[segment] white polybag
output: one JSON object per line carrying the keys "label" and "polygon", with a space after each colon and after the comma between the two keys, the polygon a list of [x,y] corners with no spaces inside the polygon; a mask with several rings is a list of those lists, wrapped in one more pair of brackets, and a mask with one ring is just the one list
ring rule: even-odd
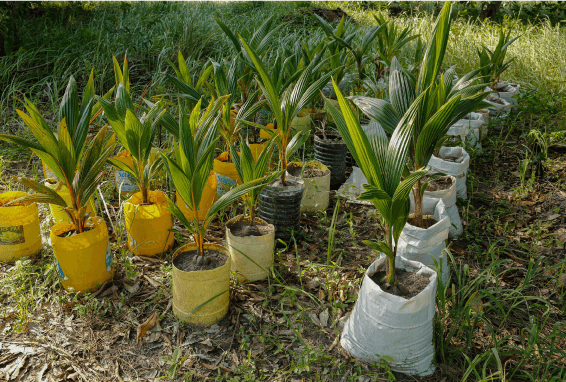
{"label": "white polybag", "polygon": [[490,116],[500,116],[504,114],[510,114],[512,105],[506,100],[500,97],[497,93],[493,92],[488,95],[484,101],[490,105],[488,109],[490,112]]}
{"label": "white polybag", "polygon": [[[368,183],[367,179],[359,167],[353,166],[352,172],[348,179],[340,187],[337,192],[339,196],[347,199],[353,203],[371,205],[371,202],[367,201],[359,201],[355,199],[363,192],[363,185]],[[362,129],[371,143],[373,139],[379,139],[380,137],[387,138],[387,135],[379,123],[375,121],[370,121],[370,123],[361,125]]]}
{"label": "white polybag", "polygon": [[451,126],[450,127],[447,132],[446,135],[458,137],[460,137],[461,141],[464,142],[466,141],[466,138],[470,131],[468,126],[460,120]]}
{"label": "white polybag", "polygon": [[[437,205],[440,200],[442,200],[444,205],[443,209],[443,213],[449,217],[451,225],[449,231],[449,237],[456,238],[463,232],[463,228],[458,210],[456,205],[457,197],[457,181],[454,176],[450,175],[453,183],[449,189],[434,191],[425,191],[423,197],[423,215],[435,215],[437,209]],[[410,193],[411,213],[414,213],[414,198],[412,193]]]}
{"label": "white polybag", "polygon": [[337,191],[337,193],[340,197],[345,198],[348,202],[353,203],[360,204],[371,205],[371,202],[367,201],[361,201],[357,200],[357,199],[363,191],[363,185],[368,183],[367,179],[359,167],[353,166],[352,168],[352,172],[347,180],[341,185]]}
{"label": "white polybag", "polygon": [[[443,147],[438,151],[438,156],[432,155],[428,165],[428,169],[433,172],[439,172],[448,175],[453,175],[457,180],[457,198],[467,199],[466,176],[469,166],[470,157],[463,147]],[[450,159],[454,161],[444,160],[446,159]]]}
{"label": "white polybag", "polygon": [[379,356],[386,356],[395,359],[389,365],[392,370],[409,374],[425,376],[434,373],[435,367],[432,362],[434,357],[433,336],[433,319],[435,312],[435,297],[437,286],[437,277],[436,272],[420,263],[407,260],[397,255],[395,260],[396,268],[421,274],[429,278],[430,282],[424,290],[416,296],[408,300],[404,298],[392,295],[384,291],[370,279],[379,267],[384,265],[386,258],[382,253],[380,258],[370,265],[365,275],[356,304],[343,330],[340,343],[345,350],[355,357],[370,364],[380,362]]}
{"label": "white polybag", "polygon": [[[495,91],[499,97],[507,101],[512,105],[517,105],[518,103],[516,98],[512,97],[519,94],[520,88],[519,84],[510,83],[506,81],[501,81],[495,85]],[[488,86],[485,91],[492,91]]]}
{"label": "white polybag", "polygon": [[[442,215],[438,214],[440,218],[434,225],[426,229],[420,228],[407,223],[406,224],[399,238],[397,253],[409,260],[413,261],[417,261],[431,267],[435,267],[435,261],[438,263],[442,262],[442,277],[443,283],[447,283],[449,275],[449,268],[448,261],[445,250],[451,224],[450,219],[446,214]],[[441,208],[444,212],[445,206],[441,199],[437,204],[435,209]]]}

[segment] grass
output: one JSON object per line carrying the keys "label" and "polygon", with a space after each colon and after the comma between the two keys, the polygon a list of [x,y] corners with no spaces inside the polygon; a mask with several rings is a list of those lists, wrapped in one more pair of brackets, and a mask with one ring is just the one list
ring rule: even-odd
{"label": "grass", "polygon": [[[115,223],[111,240],[117,265],[116,296],[79,296],[63,292],[49,250],[45,249],[39,258],[0,265],[0,328],[3,341],[26,341],[30,337],[62,348],[70,337],[74,341],[71,350],[83,373],[93,380],[112,379],[141,380],[147,370],[158,372],[152,377],[174,380],[260,381],[281,380],[339,380],[365,381],[410,380],[388,371],[387,365],[366,365],[343,355],[332,343],[339,332],[339,318],[352,309],[366,268],[375,257],[361,241],[375,238],[375,218],[364,208],[333,200],[327,211],[316,216],[305,216],[294,246],[278,251],[270,279],[264,283],[232,284],[231,311],[225,329],[217,334],[184,328],[167,309],[170,293],[170,253],[157,264],[131,256],[125,248],[125,233],[111,173],[100,187],[99,206],[105,204]],[[439,286],[434,331],[434,343],[439,371],[430,380],[463,381],[562,381],[566,379],[566,290],[557,285],[566,268],[563,252],[566,230],[562,221],[543,221],[544,213],[560,214],[565,211],[559,203],[544,207],[549,196],[566,191],[566,167],[562,156],[554,154],[547,148],[564,142],[565,121],[566,29],[543,24],[537,26],[516,24],[515,31],[524,35],[511,47],[508,55],[516,60],[505,76],[531,90],[521,102],[520,110],[506,119],[502,131],[491,130],[482,155],[473,156],[468,177],[469,200],[459,205],[465,230],[460,239],[450,244],[451,286]],[[106,91],[113,82],[111,55],[121,56],[128,49],[135,95],[152,83],[152,95],[163,91],[163,71],[168,70],[165,58],[175,61],[179,47],[196,71],[207,57],[222,59],[233,49],[212,19],[216,12],[236,30],[257,25],[269,15],[295,15],[300,3],[259,3],[90,3],[62,12],[56,28],[40,21],[26,25],[23,50],[14,55],[0,58],[2,131],[24,131],[13,113],[17,91],[30,95],[53,115],[70,73],[82,81],[94,65],[98,92]],[[493,24],[480,25],[456,20],[446,62],[457,65],[460,72],[471,70],[477,61],[474,46],[495,44],[496,30]],[[7,174],[39,174],[38,159],[24,151],[2,144],[0,189],[18,188]],[[144,342],[136,346],[135,329],[156,310],[161,314],[161,332],[173,341],[172,353],[164,342]],[[283,28],[276,46],[290,46],[300,37],[323,38],[306,18],[299,17]],[[537,178],[535,165],[525,166],[522,183],[519,163],[527,157],[535,161],[536,146],[529,133],[536,130],[548,141],[546,154],[540,160],[547,172]],[[355,18],[357,28],[366,28],[374,11],[361,9],[356,4],[318,3],[328,7],[340,6]],[[393,22],[412,26],[426,38],[433,24],[430,15],[396,17]],[[52,349],[35,362],[47,362],[55,368],[71,367],[63,354]],[[209,238],[222,240],[226,218],[223,214],[212,228]],[[329,309],[329,326],[316,326],[312,317]],[[140,283],[141,290],[131,295],[122,285]],[[42,224],[49,224],[47,209],[42,207]],[[234,216],[243,206],[234,206],[227,216]],[[36,70],[16,71],[45,64]],[[402,56],[413,55],[409,46]],[[71,325],[76,330],[62,332]],[[209,339],[213,346],[201,344]],[[147,278],[161,285],[157,288]]]}
{"label": "grass", "polygon": [[[80,81],[85,81],[91,69],[95,70],[96,90],[101,94],[113,85],[112,56],[122,57],[127,51],[131,65],[131,83],[138,88],[133,94],[140,94],[149,84],[152,94],[159,94],[163,89],[163,71],[171,71],[165,59],[176,62],[176,53],[180,48],[193,71],[199,71],[203,62],[210,58],[217,60],[227,56],[233,48],[213,19],[216,14],[235,30],[243,33],[272,15],[277,18],[286,15],[294,17],[282,30],[274,45],[279,48],[290,47],[301,37],[320,41],[324,35],[309,19],[296,13],[309,3],[276,2],[242,3],[176,3],[149,2],[145,3],[102,3],[92,2],[79,6],[53,3],[54,9],[69,9],[49,18],[40,18],[24,25],[19,35],[24,45],[14,54],[0,58],[0,107],[10,112],[3,115],[4,122],[9,121],[16,103],[13,98],[22,92],[42,103],[45,108],[56,112],[57,100],[62,94],[68,78],[72,74]],[[516,59],[504,78],[519,83],[525,87],[559,99],[562,103],[566,87],[566,28],[545,23],[530,26],[512,20],[506,22],[521,38],[509,48],[508,57]],[[460,73],[474,69],[478,62],[475,49],[483,44],[493,48],[497,39],[497,25],[487,22],[483,24],[458,20],[452,26],[452,38],[445,63],[457,66]],[[363,29],[375,24],[373,17],[377,10],[361,8],[352,3],[323,2],[316,5],[333,8],[339,5],[357,21],[355,28]],[[415,32],[427,38],[433,25],[433,15],[422,14],[393,18],[396,24],[413,27]],[[415,44],[410,44],[401,54],[410,58]]]}

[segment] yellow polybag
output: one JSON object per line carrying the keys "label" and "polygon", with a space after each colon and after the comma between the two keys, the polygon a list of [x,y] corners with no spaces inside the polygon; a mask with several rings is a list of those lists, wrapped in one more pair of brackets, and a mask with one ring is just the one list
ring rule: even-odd
{"label": "yellow polybag", "polygon": [[[210,270],[186,272],[179,269],[173,264],[172,269],[173,297],[173,311],[176,317],[187,323],[201,327],[206,327],[217,323],[228,313],[229,303],[230,271],[231,261],[227,249],[217,244],[204,244],[204,248],[218,251],[228,257],[225,264],[215,269]],[[173,259],[183,252],[196,250],[196,243],[189,243],[176,250]],[[200,305],[204,305],[193,313],[188,315]]]}
{"label": "yellow polybag", "polygon": [[41,238],[37,203],[23,203],[19,205],[11,206],[2,206],[12,201],[28,195],[27,193],[19,191],[9,191],[4,193],[0,194],[0,262],[13,261],[25,256],[29,257],[37,255],[42,250],[42,242]]}
{"label": "yellow polybag", "polygon": [[64,222],[55,224],[51,229],[50,236],[57,267],[62,284],[68,290],[79,292],[93,291],[100,285],[112,278],[114,272],[112,255],[109,244],[107,227],[104,219],[98,217],[90,218],[87,224],[91,229],[85,232],[67,237],[58,236],[76,228],[73,224]]}
{"label": "yellow polybag", "polygon": [[124,215],[126,226],[128,247],[135,255],[150,256],[155,256],[168,251],[172,248],[174,241],[174,234],[169,231],[172,227],[172,218],[170,212],[165,209],[167,206],[166,195],[160,191],[148,191],[148,197],[150,204],[146,205],[142,205],[142,196],[141,192],[137,192],[124,202]]}

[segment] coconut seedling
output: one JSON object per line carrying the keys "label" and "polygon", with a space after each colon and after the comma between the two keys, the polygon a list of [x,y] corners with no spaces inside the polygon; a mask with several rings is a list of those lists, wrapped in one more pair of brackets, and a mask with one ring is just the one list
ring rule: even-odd
{"label": "coconut seedling", "polygon": [[500,79],[501,74],[509,67],[514,58],[505,62],[505,58],[507,53],[507,48],[516,40],[521,36],[518,36],[512,39],[510,38],[511,32],[511,28],[507,33],[502,29],[500,29],[498,43],[493,51],[484,46],[481,49],[477,48],[477,52],[479,59],[479,64],[483,82],[488,83],[491,89],[495,90],[495,88]]}
{"label": "coconut seedling", "polygon": [[[367,179],[363,192],[357,199],[370,201],[379,213],[380,226],[383,237],[376,242],[363,242],[382,254],[367,270],[359,292],[357,302],[343,329],[340,342],[343,348],[352,355],[367,362],[376,363],[386,359],[392,369],[410,374],[431,375],[436,367],[432,362],[434,353],[432,337],[435,296],[437,281],[436,272],[419,262],[406,260],[404,254],[398,255],[401,236],[409,217],[410,205],[409,197],[411,190],[428,171],[423,166],[410,174],[406,169],[415,127],[411,120],[420,105],[416,103],[410,106],[410,112],[402,119],[389,140],[386,134],[374,134],[369,140],[335,82],[334,85],[341,113],[326,99],[327,106],[356,162]],[[416,325],[420,329],[417,335],[412,331]],[[414,280],[401,279],[409,275]],[[418,288],[416,279],[421,279]]]}
{"label": "coconut seedling", "polygon": [[87,145],[87,138],[94,102],[94,82],[92,72],[79,105],[76,80],[71,75],[60,106],[59,119],[56,136],[47,122],[32,102],[26,97],[22,103],[26,112],[18,109],[16,111],[38,142],[30,141],[17,136],[7,135],[0,135],[0,139],[31,149],[48,167],[57,177],[60,185],[64,186],[69,190],[70,202],[65,201],[55,190],[35,181],[18,176],[16,180],[37,193],[19,199],[20,203],[25,200],[32,202],[45,203],[61,206],[72,222],[73,229],[77,234],[85,231],[88,217],[87,206],[98,185],[105,173],[104,168],[107,158],[111,155],[115,145],[114,136],[110,140],[106,139],[107,128],[103,126]]}
{"label": "coconut seedling", "polygon": [[218,138],[217,125],[219,117],[218,111],[227,100],[228,95],[211,102],[207,108],[201,113],[201,103],[197,103],[190,116],[186,115],[181,107],[180,112],[179,131],[180,135],[178,142],[174,142],[174,153],[169,155],[161,154],[165,162],[167,170],[179,194],[193,212],[192,216],[185,216],[182,212],[173,202],[169,200],[169,210],[191,233],[197,246],[197,256],[198,265],[203,265],[206,261],[204,249],[204,240],[207,229],[212,222],[218,212],[233,203],[252,189],[259,186],[263,179],[236,187],[229,191],[217,200],[210,208],[204,219],[199,219],[197,211],[213,164],[214,152]]}
{"label": "coconut seedling", "polygon": [[[391,62],[388,93],[389,101],[361,96],[350,97],[365,115],[378,122],[389,135],[399,129],[403,129],[405,124],[410,124],[412,136],[410,143],[410,172],[427,166],[438,142],[444,139],[449,127],[469,113],[484,108],[487,104],[483,101],[487,94],[480,93],[485,85],[477,76],[480,69],[469,72],[456,82],[454,82],[455,69],[453,67],[441,73],[442,64],[447,47],[451,21],[451,4],[447,1],[436,23],[417,78],[404,68],[395,57]],[[415,205],[414,222],[416,226],[424,228],[422,209],[422,199],[428,183],[418,179],[413,190]]]}
{"label": "coconut seedling", "polygon": [[121,82],[117,84],[116,98],[114,104],[97,96],[107,119],[121,144],[130,154],[132,158],[131,165],[114,159],[109,159],[110,164],[128,173],[135,181],[141,193],[143,205],[149,203],[148,197],[151,183],[163,165],[159,157],[155,159],[151,158],[153,145],[163,108],[160,103],[155,104],[138,118],[136,112],[138,108],[133,102],[124,84]]}
{"label": "coconut seedling", "polygon": [[[381,228],[384,239],[376,244],[368,243],[387,256],[385,281],[391,286],[398,285],[395,273],[395,258],[397,254],[397,242],[409,216],[410,206],[409,195],[413,186],[428,172],[423,166],[409,175],[406,170],[406,165],[413,133],[414,125],[410,123],[409,117],[404,117],[400,124],[400,128],[394,131],[389,142],[385,135],[376,135],[369,141],[360,124],[335,82],[333,82],[334,89],[337,95],[340,111],[325,98],[326,105],[335,122],[345,142],[368,182],[364,187],[364,191],[358,199],[370,201],[380,213],[381,219]],[[414,112],[419,106],[415,104],[410,107]]]}
{"label": "coconut seedling", "polygon": [[245,142],[243,138],[240,138],[240,147],[241,153],[238,153],[236,146],[231,144],[232,157],[239,176],[246,185],[258,180],[262,180],[261,186],[252,189],[242,197],[248,212],[230,219],[226,224],[226,245],[231,255],[232,262],[231,267],[241,281],[253,281],[267,278],[269,268],[273,265],[275,242],[275,227],[257,216],[257,209],[258,199],[265,186],[273,181],[281,172],[273,172],[266,175],[272,156],[273,147],[272,143],[273,138],[268,141],[255,162],[252,152]]}
{"label": "coconut seedling", "polygon": [[[301,48],[303,66],[306,66],[315,59],[317,55],[321,55],[325,54],[327,46],[325,41],[322,41],[315,45],[310,41],[302,42],[302,50]],[[321,62],[313,69],[312,82],[314,82],[320,73],[323,66],[327,65],[327,60],[321,60]],[[311,100],[311,115],[316,113],[315,105],[320,100],[320,95]]]}
{"label": "coconut seedling", "polygon": [[335,71],[329,73],[310,83],[314,71],[323,56],[318,54],[303,71],[296,82],[288,81],[282,81],[277,71],[268,72],[267,67],[255,51],[244,39],[239,37],[258,74],[256,78],[260,88],[267,102],[267,106],[275,120],[276,124],[275,131],[267,129],[263,125],[247,122],[249,124],[267,131],[275,136],[274,141],[279,149],[281,176],[281,183],[285,186],[285,175],[289,158],[306,140],[305,134],[301,132],[291,137],[291,124],[294,117],[316,97]]}
{"label": "coconut seedling", "polygon": [[92,197],[105,174],[104,168],[107,160],[115,148],[115,137],[107,139],[107,126],[102,127],[92,138],[87,139],[94,101],[94,83],[92,73],[79,104],[76,82],[71,76],[60,106],[60,119],[56,135],[33,103],[27,97],[23,103],[26,112],[20,110],[16,111],[37,140],[35,142],[16,136],[0,135],[0,139],[29,148],[45,163],[58,179],[58,189],[64,186],[68,192],[65,196],[59,194],[56,190],[35,181],[21,177],[15,178],[18,182],[35,191],[35,193],[15,200],[11,203],[31,202],[46,203],[61,209],[68,217],[68,221],[61,221],[50,228],[50,238],[56,260],[56,266],[62,283],[65,288],[79,292],[87,291],[106,281],[112,277],[112,254],[108,245],[108,233],[104,219],[92,215],[88,210]]}
{"label": "coconut seedling", "polygon": [[[281,171],[274,172],[266,176],[273,150],[273,137],[267,142],[262,151],[258,157],[257,161],[254,160],[252,153],[242,137],[240,137],[240,146],[241,154],[239,154],[236,146],[232,144],[230,147],[235,166],[239,176],[243,183],[249,183],[259,179],[264,179],[263,186],[267,185],[276,178],[281,175]],[[258,198],[264,187],[258,187],[253,189],[242,197],[248,211],[250,222],[250,226],[254,227],[256,223]]]}
{"label": "coconut seedling", "polygon": [[329,61],[329,66],[330,70],[336,70],[333,77],[339,85],[346,74],[346,69],[349,65],[350,56],[349,55],[349,51],[342,45],[337,42],[332,38],[335,36],[349,43],[353,39],[355,35],[350,35],[346,37],[345,34],[350,21],[346,22],[344,15],[341,19],[340,23],[334,28],[322,18],[315,14],[313,14],[317,22],[322,29],[326,36],[325,42],[328,49]]}
{"label": "coconut seedling", "polygon": [[375,58],[376,72],[376,76],[381,77],[385,72],[385,68],[383,64],[387,67],[391,67],[391,62],[394,57],[398,57],[406,44],[415,39],[419,38],[419,34],[411,35],[412,29],[411,27],[406,27],[402,29],[398,28],[394,22],[388,23],[383,14],[373,15],[378,25],[384,25],[377,37],[377,50],[379,55]]}
{"label": "coconut seedling", "polygon": [[231,260],[227,249],[220,245],[204,242],[207,230],[217,214],[254,188],[260,185],[263,180],[243,184],[228,191],[209,207],[204,217],[199,216],[198,209],[213,166],[214,153],[218,138],[217,125],[220,117],[219,110],[227,100],[228,96],[217,99],[212,99],[207,108],[201,112],[201,104],[199,100],[189,117],[181,106],[179,110],[179,140],[174,140],[173,145],[174,153],[168,155],[162,154],[168,172],[179,194],[188,206],[190,212],[184,214],[178,206],[168,199],[169,210],[187,229],[193,237],[193,243],[188,243],[182,246],[174,253],[172,262],[173,312],[180,320],[199,326],[209,326],[218,322],[227,314],[229,303],[230,275]]}
{"label": "coconut seedling", "polygon": [[[292,122],[299,112],[307,106],[320,91],[328,81],[332,73],[326,74],[309,86],[310,79],[314,68],[319,62],[322,56],[318,55],[300,74],[296,81],[292,78],[284,79],[280,72],[274,69],[268,72],[267,66],[245,39],[240,36],[241,42],[254,66],[254,70],[258,73],[255,78],[267,102],[267,107],[275,121],[275,128],[272,130],[263,125],[252,122],[246,122],[251,126],[265,130],[270,136],[274,136],[274,142],[278,149],[280,167],[282,171],[280,180],[273,182],[265,188],[260,199],[259,217],[275,226],[277,238],[289,240],[290,236],[289,230],[298,229],[300,218],[300,202],[304,188],[303,183],[292,181],[286,181],[286,171],[288,162],[291,155],[302,146],[308,137],[308,132],[301,131],[292,137]],[[286,198],[292,199],[292,203],[283,203]],[[275,206],[283,202],[281,209]]]}
{"label": "coconut seedling", "polygon": [[319,16],[315,15],[317,20],[327,35],[331,35],[331,38],[337,43],[349,51],[355,62],[357,71],[357,79],[360,92],[363,93],[364,89],[363,82],[366,76],[366,65],[370,59],[369,52],[375,39],[387,25],[385,24],[377,25],[367,30],[363,35],[359,35],[355,32],[348,35],[343,38],[336,35],[328,23]]}
{"label": "coconut seedling", "polygon": [[[175,72],[176,76],[172,76],[166,72],[166,76],[170,82],[183,93],[174,95],[184,100],[184,107],[190,110],[192,110],[196,104],[203,96],[203,87],[208,84],[208,79],[212,73],[213,67],[211,63],[208,63],[202,66],[199,76],[192,76],[188,64],[180,50],[178,53],[178,68],[171,61],[166,60]],[[203,99],[202,103],[205,108],[208,104],[207,101]],[[176,125],[173,117],[172,124]],[[172,129],[175,131],[178,129],[174,128]]]}
{"label": "coconut seedling", "polygon": [[242,128],[246,126],[244,121],[251,119],[265,106],[266,100],[258,101],[260,95],[260,91],[256,91],[247,97],[246,101],[238,106],[236,111],[234,107],[238,97],[237,72],[236,74],[237,60],[235,57],[232,61],[225,61],[221,64],[213,61],[212,64],[213,70],[212,75],[214,82],[211,92],[213,96],[217,99],[224,96],[228,96],[227,101],[222,105],[219,123],[217,127],[224,144],[227,154],[227,162],[232,162],[230,148],[239,138]]}
{"label": "coconut seedling", "polygon": [[[254,78],[254,65],[241,43],[237,33],[235,33],[216,16],[215,20],[222,30],[232,43],[236,53],[237,62],[236,71],[237,83],[241,90],[241,103],[245,103],[250,95],[254,90],[253,82]],[[281,23],[276,26],[276,16],[272,16],[267,19],[256,29],[251,33],[244,31],[240,32],[259,57],[263,57],[267,53],[272,42],[277,35],[277,32],[287,23]]]}

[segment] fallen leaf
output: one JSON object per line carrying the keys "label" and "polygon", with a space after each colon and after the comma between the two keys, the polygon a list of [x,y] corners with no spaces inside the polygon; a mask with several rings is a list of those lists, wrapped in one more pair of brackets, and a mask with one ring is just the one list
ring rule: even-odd
{"label": "fallen leaf", "polygon": [[328,323],[329,316],[329,312],[328,308],[319,314],[320,323],[321,323],[323,327],[327,327]]}
{"label": "fallen leaf", "polygon": [[329,353],[331,351],[338,345],[340,337],[338,336],[337,336],[331,345],[328,349]]}
{"label": "fallen leaf", "polygon": [[322,326],[321,323],[321,322],[316,314],[311,312],[312,313],[308,313],[308,315],[314,323],[318,326]]}
{"label": "fallen leaf", "polygon": [[101,294],[100,293],[100,297],[106,297],[112,294],[116,291],[117,291],[118,287],[117,285],[113,285],[113,286],[107,289]]}
{"label": "fallen leaf", "polygon": [[563,215],[559,214],[552,214],[552,215],[545,217],[541,218],[541,221],[549,221],[554,220],[561,217]]}
{"label": "fallen leaf", "polygon": [[139,291],[140,287],[140,283],[139,282],[135,282],[134,284],[130,286],[129,284],[124,283],[123,285],[126,290],[131,294],[134,294]]}
{"label": "fallen leaf", "polygon": [[44,382],[43,377],[43,375],[48,368],[49,366],[49,364],[45,364],[36,375],[36,381],[39,382]]}
{"label": "fallen leaf", "polygon": [[157,288],[161,286],[161,284],[160,284],[156,281],[152,279],[146,275],[144,275],[144,278],[153,286]]}
{"label": "fallen leaf", "polygon": [[173,350],[172,343],[168,336],[164,334],[161,334],[162,339],[167,343],[171,354],[173,353]]}
{"label": "fallen leaf", "polygon": [[159,262],[163,261],[158,258],[148,257],[142,256],[138,256],[136,255],[135,257],[144,261],[156,263],[161,263]]}
{"label": "fallen leaf", "polygon": [[155,311],[148,319],[137,327],[137,343],[139,344],[140,339],[144,337],[148,330],[152,329],[155,325],[156,324],[158,319],[158,315]]}
{"label": "fallen leaf", "polygon": [[210,352],[211,351],[215,348],[211,340],[209,339],[207,339],[198,343],[203,346],[200,349],[206,353]]}
{"label": "fallen leaf", "polygon": [[119,382],[124,382],[124,381],[120,375],[120,367],[118,361],[119,360],[116,360],[116,364],[115,371],[116,377]]}
{"label": "fallen leaf", "polygon": [[155,325],[153,330],[151,330],[151,333],[147,336],[146,341],[146,342],[150,342],[152,343],[158,341],[161,337],[162,339],[162,335],[161,331],[162,329],[158,320]]}
{"label": "fallen leaf", "polygon": [[566,287],[566,272],[560,276],[560,277],[556,285],[557,292],[558,290],[559,292],[562,288]]}

